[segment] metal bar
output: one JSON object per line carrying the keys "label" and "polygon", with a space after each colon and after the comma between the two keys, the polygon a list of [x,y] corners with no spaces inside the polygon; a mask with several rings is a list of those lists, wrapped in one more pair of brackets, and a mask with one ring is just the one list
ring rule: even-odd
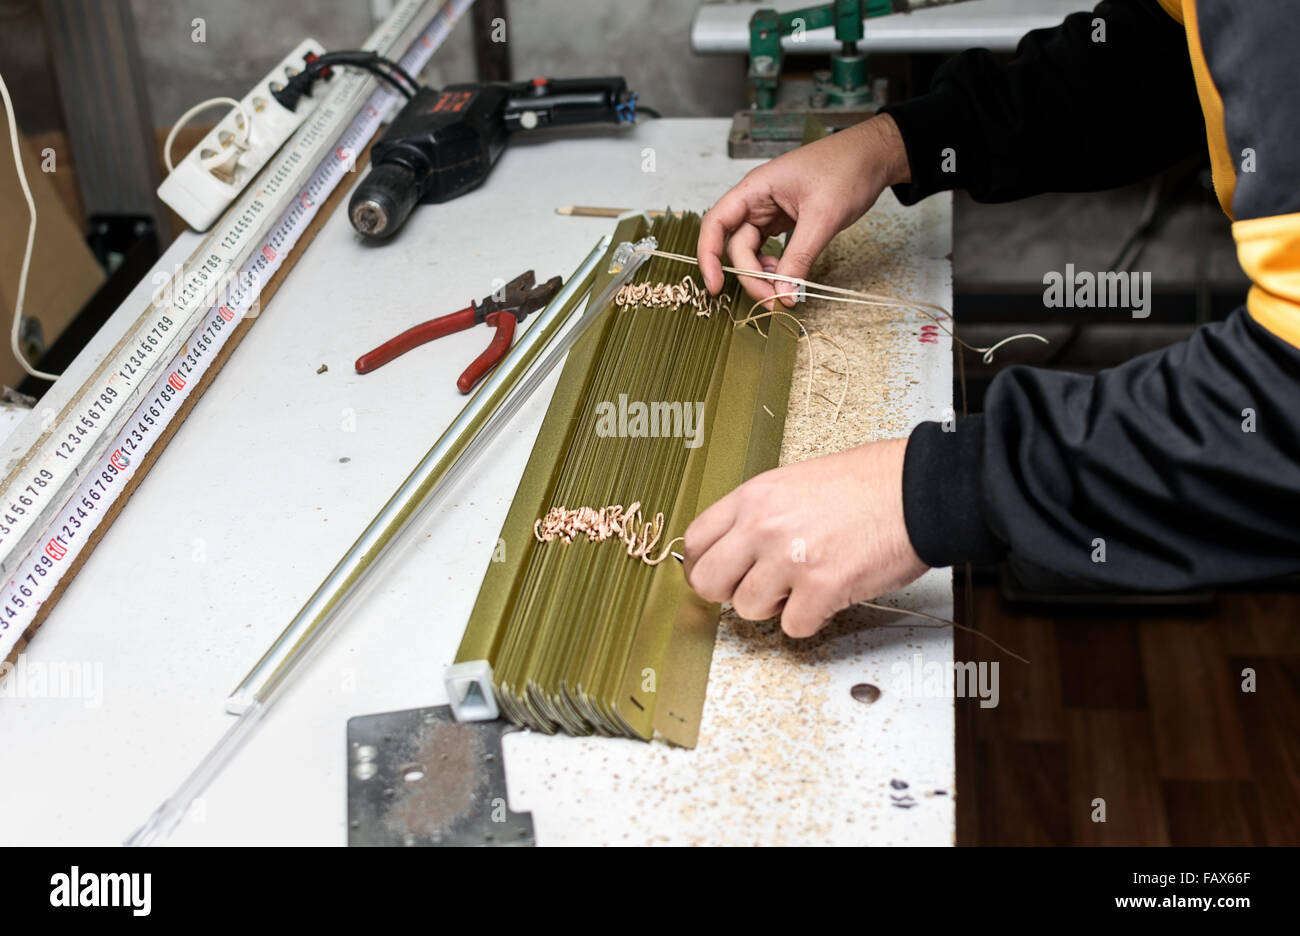
{"label": "metal bar", "polygon": [[503,406],[534,363],[572,316],[589,289],[610,241],[606,235],[473,397],[377,515],[269,649],[229,697],[225,706],[231,714],[241,714],[255,704],[264,704],[332,624],[348,595],[362,582],[422,508],[431,503],[434,494],[444,489],[481,449],[514,410]]}
{"label": "metal bar", "polygon": [[86,216],[105,215],[150,217],[161,237],[167,226],[167,212],[154,193],[161,179],[149,97],[129,0],[87,3],[82,0],[44,0],[43,9],[51,56],[76,169],[76,176]]}
{"label": "metal bar", "polygon": [[473,19],[475,54],[478,81],[512,81],[512,68],[507,30],[507,9],[506,0],[478,0],[473,9]]}

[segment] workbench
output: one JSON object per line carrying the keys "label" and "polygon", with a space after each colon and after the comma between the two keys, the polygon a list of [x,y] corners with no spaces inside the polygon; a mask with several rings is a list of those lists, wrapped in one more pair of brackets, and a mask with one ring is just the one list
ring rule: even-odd
{"label": "workbench", "polygon": [[[465,402],[454,377],[488,342],[487,329],[472,329],[425,346],[368,376],[352,371],[356,355],[410,325],[459,308],[527,267],[543,278],[571,272],[613,222],[554,214],[565,203],[704,209],[756,163],[726,158],[727,120],[651,120],[627,132],[577,132],[512,144],[484,187],[447,205],[419,207],[398,237],[376,248],[361,244],[341,210],[334,213],[91,556],[26,651],[26,660],[102,666],[102,698],[0,698],[4,843],[121,843],[207,752],[231,722],[222,703]],[[512,809],[532,811],[538,844],[696,842],[951,843],[955,831],[953,700],[895,691],[900,673],[925,663],[952,664],[950,628],[841,626],[805,643],[783,638],[774,624],[732,625],[720,629],[699,746],[694,751],[625,740],[510,734],[504,746]],[[314,660],[170,839],[183,844],[343,844],[345,835],[345,724],[351,716],[443,704],[442,671],[453,657],[557,375],[553,375],[365,599],[364,607]],[[905,212],[887,192],[874,212],[905,215],[913,298],[951,307],[951,202],[941,195]],[[899,342],[912,348],[902,406],[909,422],[943,417],[952,404],[948,338],[916,346],[920,320],[896,325]],[[156,284],[145,280],[2,448],[7,467],[143,308]],[[951,618],[951,570],[934,570],[891,601]],[[155,270],[169,273],[201,240],[188,232],[168,249]],[[883,690],[874,705],[855,701],[849,690],[862,682]],[[874,622],[916,622],[881,614]]]}

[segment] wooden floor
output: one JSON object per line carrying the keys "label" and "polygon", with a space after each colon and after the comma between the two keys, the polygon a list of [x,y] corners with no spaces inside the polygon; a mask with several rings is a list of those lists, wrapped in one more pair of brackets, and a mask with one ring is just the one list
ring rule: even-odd
{"label": "wooden floor", "polygon": [[[958,632],[958,660],[999,660],[1000,702],[983,710],[975,699],[957,702],[958,843],[986,845],[1300,845],[1300,594],[1292,592],[1222,592],[1214,608],[1196,616],[1038,616],[1004,610],[996,586],[975,586],[965,621],[1032,662],[1021,664],[974,635]],[[1096,799],[1105,801],[1105,822],[1093,821]],[[1251,670],[1255,691],[1242,691]]]}

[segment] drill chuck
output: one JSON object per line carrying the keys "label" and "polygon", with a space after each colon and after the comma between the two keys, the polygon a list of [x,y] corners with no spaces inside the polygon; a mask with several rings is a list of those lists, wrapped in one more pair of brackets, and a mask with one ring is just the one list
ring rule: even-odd
{"label": "drill chuck", "polygon": [[420,197],[420,187],[412,170],[398,163],[389,162],[375,165],[372,170],[356,189],[349,202],[349,217],[354,228],[368,238],[384,239],[396,232],[411,213]]}

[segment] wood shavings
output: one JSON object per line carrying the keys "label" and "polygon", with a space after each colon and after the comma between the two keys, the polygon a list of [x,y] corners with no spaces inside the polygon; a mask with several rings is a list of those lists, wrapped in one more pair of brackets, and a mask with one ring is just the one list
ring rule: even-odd
{"label": "wood shavings", "polygon": [[[811,410],[811,401],[814,395],[832,404],[830,397],[813,388],[813,374],[818,365],[813,348],[813,338],[820,338],[833,346],[844,355],[846,372],[838,372],[824,363],[820,365],[843,379],[843,384],[839,400],[833,404],[835,408],[831,423],[837,422],[847,393],[850,380],[847,369],[850,365],[847,354],[839,343],[819,331],[810,331],[803,320],[780,308],[760,313],[757,311],[763,302],[756,302],[743,319],[731,318],[737,327],[752,323],[758,328],[757,321],[764,318],[780,316],[794,322],[796,326],[794,333],[798,336],[800,341],[806,341],[809,354],[807,386],[805,396],[805,414]],[[797,295],[796,293],[776,294],[775,299]]]}
{"label": "wood shavings", "polygon": [[601,542],[614,537],[626,544],[627,554],[651,566],[660,564],[671,555],[672,546],[681,541],[681,537],[671,540],[656,559],[648,555],[657,544],[663,534],[664,514],[660,512],[647,522],[642,516],[640,501],[635,501],[626,511],[622,505],[611,505],[598,509],[585,506],[573,509],[560,506],[551,508],[544,517],[534,522],[534,535],[539,542],[548,543],[558,538],[571,544],[576,536],[583,535],[591,542]]}
{"label": "wood shavings", "polygon": [[[793,396],[787,412],[781,462],[788,464],[873,441],[907,435],[916,420],[909,416],[904,402],[915,390],[907,376],[909,362],[934,349],[934,343],[922,342],[914,322],[899,321],[896,310],[880,307],[851,305],[811,296],[797,310],[809,330],[837,337],[844,362],[841,369],[852,375],[846,386],[842,377],[821,372],[826,366],[813,367],[804,356],[797,360],[793,380],[797,386],[806,385],[811,376],[826,396],[836,398],[845,393],[833,431],[827,432],[824,407],[818,406],[811,414]],[[808,278],[819,281],[832,280],[858,290],[884,294],[903,294],[920,292],[911,245],[914,222],[903,216],[872,212],[836,236],[812,268]]]}
{"label": "wood shavings", "polygon": [[[861,759],[880,764],[912,763],[911,739],[898,728],[900,701],[884,680],[890,670],[879,661],[906,658],[897,648],[911,632],[933,640],[943,631],[879,626],[895,622],[884,611],[858,606],[838,613],[833,623],[813,637],[797,641],[782,632],[778,620],[750,623],[727,611],[722,616],[702,734],[721,750],[721,737],[743,745],[748,757],[738,764],[723,756],[697,765],[689,777],[700,789],[720,791],[720,810],[727,818],[722,838],[713,827],[701,840],[749,842],[744,830],[777,826],[760,840],[772,843],[825,842],[835,824],[852,840],[890,841],[900,826],[913,826],[917,811],[890,816],[886,796],[877,801],[862,792],[832,820],[827,812],[803,806],[823,798],[846,801],[844,791],[861,786]],[[908,378],[910,360],[935,352],[935,345],[919,342],[915,323],[899,322],[896,310],[839,303],[813,297],[796,309],[807,329],[837,337],[847,362],[836,367],[851,374],[838,422],[827,432],[828,406],[806,411],[802,393],[790,394],[781,460],[784,465],[910,432],[914,419],[904,401],[914,390]],[[836,237],[809,273],[809,279],[835,282],[868,292],[899,294],[924,292],[914,257],[917,221],[900,213],[874,211]],[[877,681],[887,692],[873,712],[844,705],[835,694],[849,671]],[[812,375],[825,396],[839,398],[843,378],[802,355],[797,361],[792,385],[802,388]],[[919,583],[888,599],[908,607],[940,602],[950,586]],[[745,778],[761,774],[767,783],[793,791],[787,803],[755,802]],[[860,734],[845,734],[852,725],[871,726]],[[952,731],[942,723],[935,731]]]}

